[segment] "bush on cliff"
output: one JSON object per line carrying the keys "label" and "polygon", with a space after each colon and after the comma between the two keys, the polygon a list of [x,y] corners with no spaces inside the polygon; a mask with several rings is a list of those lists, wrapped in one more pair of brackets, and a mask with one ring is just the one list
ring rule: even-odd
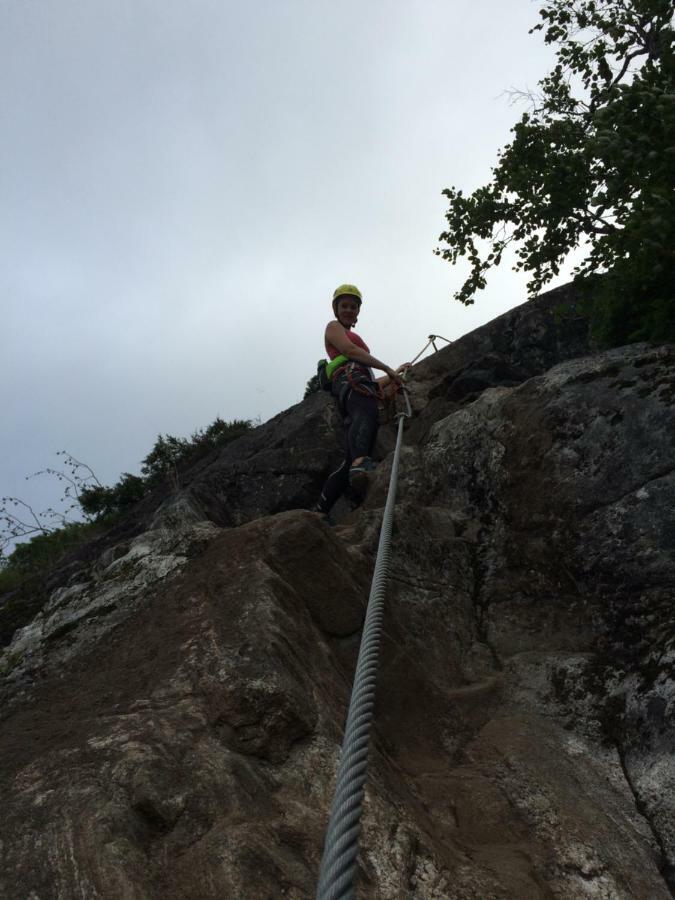
{"label": "bush on cliff", "polygon": [[154,488],[167,481],[176,489],[179,485],[179,472],[193,464],[208,453],[235,440],[252,429],[254,424],[249,420],[234,420],[228,423],[218,417],[206,428],[195,431],[189,439],[168,435],[159,435],[152,449],[143,460],[141,466],[142,477],[125,472],[113,487],[97,485],[86,488],[80,494],[79,502],[85,514],[101,518],[115,516],[136,503]]}
{"label": "bush on cliff", "polygon": [[166,478],[173,479],[178,470],[190,465],[215,448],[224,446],[248,432],[254,427],[250,420],[234,420],[228,423],[218,417],[206,428],[195,431],[189,439],[177,438],[170,435],[159,435],[153,448],[143,461],[141,469],[147,484],[154,486]]}

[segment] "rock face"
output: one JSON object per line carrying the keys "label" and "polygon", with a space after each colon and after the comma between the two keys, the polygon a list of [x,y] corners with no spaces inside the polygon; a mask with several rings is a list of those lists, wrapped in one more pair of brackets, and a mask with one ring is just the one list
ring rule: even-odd
{"label": "rock face", "polygon": [[[427,900],[509,898],[668,898],[675,885],[675,630],[673,348],[636,345],[594,354],[583,322],[560,290],[512,311],[417,365],[410,392],[414,409],[402,454],[380,679],[359,865],[359,897]],[[365,504],[328,529],[310,509],[334,458],[339,423],[326,395],[314,395],[186,473],[182,490],[155,509],[144,508],[122,542],[112,536],[93,562],[80,561],[2,652],[0,896],[9,900],[266,898],[313,897],[389,473],[395,426],[382,427],[379,444],[382,460]]]}

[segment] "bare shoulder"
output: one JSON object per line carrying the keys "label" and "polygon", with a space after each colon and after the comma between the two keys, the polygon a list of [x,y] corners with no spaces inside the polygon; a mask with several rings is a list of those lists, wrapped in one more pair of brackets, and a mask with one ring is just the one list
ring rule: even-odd
{"label": "bare shoulder", "polygon": [[327,325],[325,330],[325,334],[326,338],[330,338],[332,336],[340,336],[345,334],[345,329],[337,320],[333,319]]}
{"label": "bare shoulder", "polygon": [[346,329],[338,321],[334,320],[329,323],[326,327],[325,334],[325,342],[327,351],[331,347],[335,349],[340,353],[348,355],[355,345],[350,341]]}

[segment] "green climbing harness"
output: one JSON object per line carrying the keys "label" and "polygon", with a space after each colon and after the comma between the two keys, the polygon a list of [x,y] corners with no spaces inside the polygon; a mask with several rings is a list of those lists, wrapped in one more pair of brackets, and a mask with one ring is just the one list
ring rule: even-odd
{"label": "green climbing harness", "polygon": [[339,355],[332,360],[320,359],[317,364],[317,376],[319,387],[323,390],[330,392],[333,376],[336,370],[350,362],[350,358],[345,355]]}

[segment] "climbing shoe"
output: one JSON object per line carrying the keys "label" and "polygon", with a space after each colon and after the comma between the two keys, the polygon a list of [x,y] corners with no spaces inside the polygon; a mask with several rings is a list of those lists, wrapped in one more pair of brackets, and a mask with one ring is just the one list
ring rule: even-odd
{"label": "climbing shoe", "polygon": [[371,474],[377,467],[370,457],[365,457],[359,464],[351,466],[349,473],[349,482],[352,492],[358,500],[363,500],[367,492]]}

